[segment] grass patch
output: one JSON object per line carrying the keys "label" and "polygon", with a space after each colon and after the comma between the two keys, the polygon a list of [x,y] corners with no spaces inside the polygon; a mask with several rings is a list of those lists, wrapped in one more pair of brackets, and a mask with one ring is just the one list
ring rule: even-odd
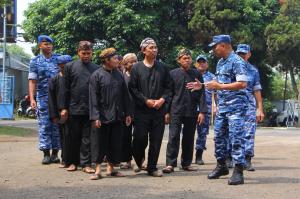
{"label": "grass patch", "polygon": [[35,135],[37,134],[36,130],[30,129],[21,128],[17,127],[4,126],[0,126],[0,135],[5,135],[20,136],[22,137]]}

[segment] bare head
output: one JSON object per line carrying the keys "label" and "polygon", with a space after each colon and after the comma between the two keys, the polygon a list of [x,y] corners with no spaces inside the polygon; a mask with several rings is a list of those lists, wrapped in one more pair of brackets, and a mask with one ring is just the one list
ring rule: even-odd
{"label": "bare head", "polygon": [[91,61],[93,52],[93,47],[91,42],[87,41],[80,41],[78,47],[78,55],[82,62],[85,63],[89,63]]}

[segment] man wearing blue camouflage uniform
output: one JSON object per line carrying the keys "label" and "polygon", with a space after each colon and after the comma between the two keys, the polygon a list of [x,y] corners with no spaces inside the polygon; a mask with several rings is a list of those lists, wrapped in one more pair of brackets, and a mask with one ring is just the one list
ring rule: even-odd
{"label": "man wearing blue camouflage uniform", "polygon": [[256,127],[257,122],[262,122],[264,118],[263,106],[261,92],[262,88],[260,82],[259,72],[258,72],[257,68],[248,62],[249,58],[251,57],[250,46],[246,44],[239,44],[237,48],[236,52],[239,56],[245,60],[247,68],[248,78],[247,88],[246,90],[249,101],[245,121],[246,140],[245,147],[245,152],[246,162],[245,169],[249,171],[255,171],[255,169],[250,160],[254,157],[254,142]]}
{"label": "man wearing blue camouflage uniform", "polygon": [[208,175],[208,179],[216,179],[224,175],[228,175],[229,171],[226,165],[227,149],[227,141],[230,135],[232,138],[232,155],[235,167],[232,175],[228,181],[229,186],[230,185],[244,184],[243,169],[245,162],[245,132],[244,127],[245,119],[244,121],[248,100],[246,94],[246,89],[248,80],[245,62],[237,55],[234,52],[231,45],[231,39],[229,35],[219,35],[213,37],[213,41],[209,46],[213,48],[214,55],[222,59],[220,59],[217,65],[216,74],[216,81],[214,80],[206,84],[206,88],[217,90],[217,105],[218,109],[216,115],[214,131],[215,135],[215,156],[217,160],[217,167]]}
{"label": "man wearing blue camouflage uniform", "polygon": [[[41,52],[40,54],[32,59],[30,65],[28,78],[29,80],[29,91],[31,103],[31,107],[37,109],[37,113],[39,130],[39,149],[44,152],[44,157],[41,164],[59,163],[60,161],[57,155],[60,148],[60,138],[58,125],[51,122],[49,117],[48,108],[48,81],[53,77],[59,73],[59,68],[56,63],[57,55],[52,53],[53,45],[53,40],[49,36],[43,35],[38,36],[38,46]],[[52,148],[52,153],[50,157],[50,151]],[[36,94],[36,102],[35,99],[35,92]]]}
{"label": "man wearing blue camouflage uniform", "polygon": [[[203,151],[206,150],[206,144],[207,136],[209,132],[209,126],[211,118],[212,106],[212,97],[214,93],[214,91],[206,89],[205,90],[205,94],[207,107],[207,111],[205,114],[205,118],[204,123],[200,124],[197,124],[197,134],[198,132],[196,143],[196,156],[195,163],[199,165],[203,165],[204,163],[202,156],[203,155]],[[202,75],[204,82],[204,83],[209,82],[215,79],[215,75],[207,70],[208,68],[208,61],[205,55],[200,55],[196,58],[196,62],[195,67],[199,70]]]}

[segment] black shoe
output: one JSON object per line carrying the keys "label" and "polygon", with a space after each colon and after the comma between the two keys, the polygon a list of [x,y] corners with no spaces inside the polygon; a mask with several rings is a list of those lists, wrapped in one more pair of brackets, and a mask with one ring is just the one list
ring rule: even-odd
{"label": "black shoe", "polygon": [[251,156],[246,156],[246,164],[244,168],[245,170],[250,171],[255,171],[255,169],[252,163],[251,162]]}
{"label": "black shoe", "polygon": [[231,157],[227,157],[229,158],[226,158],[226,164],[228,168],[233,168],[234,166],[233,162]]}
{"label": "black shoe", "polygon": [[196,153],[196,157],[195,164],[202,165],[204,165],[204,162],[202,158],[203,152],[203,150],[197,150]]}
{"label": "black shoe", "polygon": [[60,163],[60,160],[57,155],[51,155],[50,158],[51,163]]}
{"label": "black shoe", "polygon": [[218,161],[216,168],[208,175],[208,179],[218,179],[220,176],[224,176],[229,174],[229,171],[226,165],[225,161]]}
{"label": "black shoe", "polygon": [[50,156],[50,150],[44,149],[46,150],[43,150],[44,157],[42,161],[42,164],[50,164],[51,163]]}
{"label": "black shoe", "polygon": [[51,163],[50,156],[46,155],[45,155],[42,161],[43,162],[41,163],[46,165]]}
{"label": "black shoe", "polygon": [[237,164],[236,166],[235,164],[234,170],[232,175],[228,181],[228,185],[237,185],[244,184],[243,170],[243,168],[244,170],[243,165]]}

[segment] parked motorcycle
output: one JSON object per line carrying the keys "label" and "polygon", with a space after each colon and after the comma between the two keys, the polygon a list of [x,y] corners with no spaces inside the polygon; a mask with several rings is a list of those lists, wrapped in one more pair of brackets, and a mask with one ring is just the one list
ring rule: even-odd
{"label": "parked motorcycle", "polygon": [[36,118],[36,110],[31,107],[30,104],[30,100],[28,95],[27,95],[20,101],[19,106],[17,110],[17,114],[20,116],[23,116],[31,118]]}

